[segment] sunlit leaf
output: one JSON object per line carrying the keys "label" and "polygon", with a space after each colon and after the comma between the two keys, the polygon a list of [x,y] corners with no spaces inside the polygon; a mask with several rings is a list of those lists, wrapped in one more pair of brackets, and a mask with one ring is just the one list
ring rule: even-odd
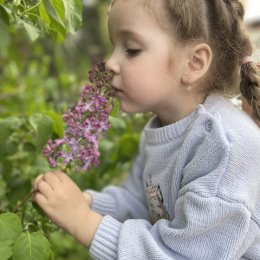
{"label": "sunlit leaf", "polygon": [[42,3],[44,2],[42,2],[39,7],[39,10],[40,16],[42,20],[43,21],[47,24],[49,25],[51,22],[50,18],[48,14],[44,4]]}
{"label": "sunlit leaf", "polygon": [[43,0],[43,3],[49,16],[53,18],[55,20],[60,24],[64,26],[65,10],[64,6],[63,1],[57,0]]}
{"label": "sunlit leaf", "polygon": [[82,22],[82,1],[78,0],[64,0],[65,12],[65,21],[69,31],[71,32],[75,32],[81,24]]}
{"label": "sunlit leaf", "polygon": [[47,260],[49,259],[50,249],[50,244],[46,237],[41,233],[37,232],[32,233],[26,232],[27,233],[22,233],[17,239],[15,243],[14,248],[13,256],[12,260]]}
{"label": "sunlit leaf", "polygon": [[24,21],[22,21],[22,24],[27,32],[28,36],[29,36],[31,41],[32,41],[36,40],[39,36],[40,31],[35,27]]}
{"label": "sunlit leaf", "polygon": [[4,247],[12,245],[15,241],[18,235],[21,234],[22,230],[22,226],[19,218],[16,214],[10,213],[5,213],[0,215],[0,249]]}
{"label": "sunlit leaf", "polygon": [[53,132],[57,134],[59,138],[63,137],[64,131],[64,125],[62,117],[63,116],[59,114],[54,112],[55,111],[50,111],[46,114],[53,120]]}
{"label": "sunlit leaf", "polygon": [[63,22],[56,11],[55,10],[52,5],[49,5],[49,1],[47,1],[47,5],[46,7],[45,2],[42,2],[39,8],[40,17],[45,24],[46,28],[48,32],[52,37],[58,41],[63,41],[66,35],[66,31],[67,33],[65,26]]}

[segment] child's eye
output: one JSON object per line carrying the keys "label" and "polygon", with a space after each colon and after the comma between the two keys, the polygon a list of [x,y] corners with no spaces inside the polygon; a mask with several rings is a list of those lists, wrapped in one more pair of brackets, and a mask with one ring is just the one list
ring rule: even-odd
{"label": "child's eye", "polygon": [[126,51],[128,56],[133,57],[137,56],[140,52],[142,50],[138,49],[132,49],[128,48]]}

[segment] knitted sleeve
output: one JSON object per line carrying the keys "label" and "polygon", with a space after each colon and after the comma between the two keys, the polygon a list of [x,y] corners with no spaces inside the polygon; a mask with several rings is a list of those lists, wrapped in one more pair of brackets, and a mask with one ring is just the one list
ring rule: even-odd
{"label": "knitted sleeve", "polygon": [[150,217],[143,185],[143,174],[144,156],[142,151],[142,147],[144,142],[142,137],[140,145],[140,151],[133,164],[132,170],[124,184],[120,186],[109,186],[105,188],[101,192],[97,192],[93,190],[86,190],[92,195],[93,199],[92,209],[97,212],[103,215],[109,215],[115,218],[120,221],[123,221],[130,218],[140,218],[149,220]]}
{"label": "knitted sleeve", "polygon": [[[259,193],[260,181],[259,175],[260,163],[260,145],[259,130],[244,114],[220,100],[220,105],[208,106],[206,110],[201,106],[196,119],[183,135],[179,135],[181,130],[174,125],[146,132],[147,144],[145,148],[146,155],[136,164],[137,169],[127,182],[122,190],[113,191],[117,195],[113,209],[119,209],[130,213],[135,219],[113,218],[119,215],[113,211],[113,215],[106,215],[102,220],[93,239],[90,249],[90,253],[95,260],[188,260],[227,260],[250,259],[260,259],[259,243],[260,239],[259,223],[260,215]],[[170,212],[168,219],[159,219],[153,224],[145,218],[139,219],[142,214],[134,215],[137,211],[146,212],[143,183],[147,180],[141,178],[149,177],[153,172],[153,182],[159,183],[165,204]],[[140,205],[136,209],[132,203]],[[112,194],[112,189],[107,193]]]}
{"label": "knitted sleeve", "polygon": [[256,228],[256,224],[250,221],[251,217],[250,213],[244,205],[240,203],[226,201],[218,197],[204,197],[198,194],[192,192],[188,192],[177,200],[175,211],[176,215],[173,221],[161,220],[157,221],[155,225],[152,225],[148,222],[144,220],[128,220],[122,223],[109,216],[105,216],[101,223],[90,248],[90,252],[95,260],[110,260],[123,259],[134,260],[138,259],[147,260],[181,260],[185,259],[200,260],[209,260],[240,259],[254,239],[253,234],[250,241],[248,234],[253,233]]}
{"label": "knitted sleeve", "polygon": [[86,190],[92,195],[93,199],[92,209],[97,212],[103,215],[108,215],[112,216],[118,220],[123,221],[129,218],[140,218],[149,219],[149,214],[147,204],[145,197],[142,178],[142,168],[140,156],[135,160],[132,170],[127,179],[123,185],[118,187],[116,186],[109,186],[105,188],[102,192],[98,192],[91,190]]}

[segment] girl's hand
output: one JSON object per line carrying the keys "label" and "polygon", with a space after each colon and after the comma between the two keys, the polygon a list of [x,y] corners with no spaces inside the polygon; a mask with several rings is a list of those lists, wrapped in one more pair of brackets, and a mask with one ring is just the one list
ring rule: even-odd
{"label": "girl's hand", "polygon": [[59,226],[67,231],[84,245],[90,246],[99,223],[102,219],[102,216],[91,210],[88,203],[86,203],[86,198],[78,187],[67,175],[60,171],[53,172],[49,172],[36,178],[34,185],[34,193],[33,198],[45,212],[52,221]]}

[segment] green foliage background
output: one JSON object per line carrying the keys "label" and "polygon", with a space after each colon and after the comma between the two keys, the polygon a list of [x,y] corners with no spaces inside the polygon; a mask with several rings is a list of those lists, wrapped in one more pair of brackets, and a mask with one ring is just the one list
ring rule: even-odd
{"label": "green foliage background", "polygon": [[[87,72],[94,63],[106,57],[110,51],[106,27],[108,1],[95,1],[90,5],[82,5],[81,0],[0,0],[0,177],[0,260],[33,260],[90,259],[85,248],[79,244],[71,237],[60,230],[47,219],[42,211],[33,203],[28,195],[31,191],[34,178],[50,169],[46,160],[42,155],[42,149],[49,138],[57,138],[63,135],[64,126],[62,120],[62,114],[77,101],[81,89],[87,82]],[[136,153],[140,136],[140,132],[148,116],[140,115],[132,116],[121,114],[116,105],[110,118],[112,126],[101,144],[101,163],[99,167],[86,173],[78,173],[71,171],[70,175],[82,190],[89,188],[98,190],[110,183],[118,184],[122,181],[129,170],[133,158]]]}

